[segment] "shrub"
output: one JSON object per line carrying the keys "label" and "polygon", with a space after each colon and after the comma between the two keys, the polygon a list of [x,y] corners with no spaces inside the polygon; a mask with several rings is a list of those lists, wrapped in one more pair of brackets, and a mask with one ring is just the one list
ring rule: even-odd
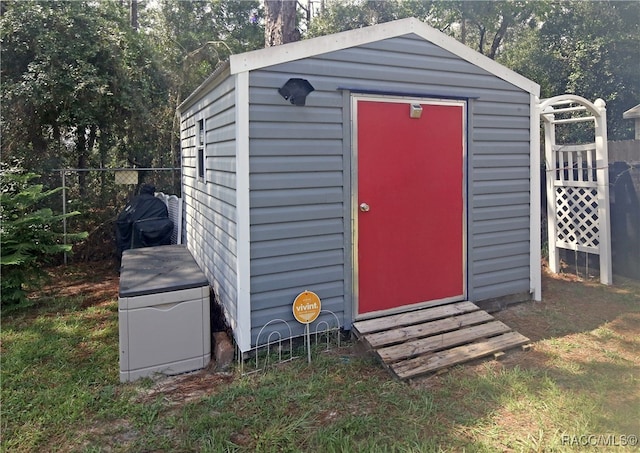
{"label": "shrub", "polygon": [[0,187],[0,238],[1,250],[0,257],[1,285],[1,302],[3,306],[27,302],[26,289],[30,284],[35,284],[45,274],[42,267],[52,256],[71,251],[71,243],[86,237],[86,233],[68,234],[64,244],[63,235],[53,227],[59,225],[65,217],[76,216],[79,212],[73,212],[63,215],[57,215],[49,208],[44,206],[43,201],[63,188],[45,191],[43,185],[34,183],[40,176],[15,168],[2,168]]}

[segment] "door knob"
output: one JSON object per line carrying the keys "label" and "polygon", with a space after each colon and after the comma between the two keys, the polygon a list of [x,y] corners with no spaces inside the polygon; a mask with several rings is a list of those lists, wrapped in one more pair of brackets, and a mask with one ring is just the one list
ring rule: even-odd
{"label": "door knob", "polygon": [[359,207],[362,212],[368,212],[370,210],[370,206],[366,203],[362,202]]}

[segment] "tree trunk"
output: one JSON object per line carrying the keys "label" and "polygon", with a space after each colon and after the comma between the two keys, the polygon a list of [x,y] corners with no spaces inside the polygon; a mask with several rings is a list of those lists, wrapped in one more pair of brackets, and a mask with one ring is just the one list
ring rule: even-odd
{"label": "tree trunk", "polygon": [[479,25],[478,24],[479,34],[478,52],[484,55],[484,49],[486,33],[486,30],[484,26]]}
{"label": "tree trunk", "polygon": [[[87,150],[86,127],[82,126],[79,126],[76,131],[76,145],[77,167],[79,169],[85,169],[88,161]],[[79,193],[81,197],[86,197],[86,172],[80,170],[78,173]]]}
{"label": "tree trunk", "polygon": [[499,28],[495,35],[489,52],[488,57],[494,60],[502,42],[505,36],[509,26],[509,24],[506,18],[503,18]]}
{"label": "tree trunk", "polygon": [[138,30],[138,0],[130,0],[130,24],[132,28],[136,31]]}
{"label": "tree trunk", "polygon": [[265,31],[265,47],[275,46],[300,40],[300,34],[296,27],[296,9],[297,1],[293,0],[265,0],[265,14],[266,18]]}

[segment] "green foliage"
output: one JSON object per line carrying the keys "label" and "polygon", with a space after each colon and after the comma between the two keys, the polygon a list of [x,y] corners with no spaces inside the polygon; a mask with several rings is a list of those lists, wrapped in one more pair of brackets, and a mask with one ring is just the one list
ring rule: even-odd
{"label": "green foliage", "polygon": [[208,0],[202,1],[160,0],[157,9],[150,10],[144,19],[152,44],[157,50],[162,63],[172,78],[172,91],[178,103],[187,96],[215,70],[216,66],[227,60],[231,54],[252,50],[264,47],[264,27],[250,20],[252,16],[261,17],[262,10],[258,1],[248,1]]}
{"label": "green foliage", "polygon": [[138,35],[128,25],[124,9],[114,2],[66,1],[57,2],[40,1],[36,2],[6,2],[0,28],[2,41],[3,155],[24,160],[25,167],[42,174],[52,168],[73,167],[83,168],[107,166],[114,161],[151,164],[154,158],[150,157],[149,148],[155,149],[153,155],[168,153],[167,128],[153,127],[154,113],[164,103],[167,88],[166,77],[145,35]]}
{"label": "green foliage", "polygon": [[392,0],[382,2],[373,0],[342,0],[328,3],[320,15],[313,19],[306,37],[315,37],[349,30],[409,17],[415,17],[427,21],[432,7],[432,2],[427,0],[410,0],[406,1]]}
{"label": "green foliage", "polygon": [[[129,24],[128,2],[83,0],[79,1],[3,1],[0,23],[0,44],[2,52],[1,82],[3,157],[22,160],[25,168],[47,177],[54,168],[96,168],[125,166],[152,167],[179,167],[179,147],[175,109],[179,103],[231,54],[264,46],[264,31],[260,23],[249,19],[261,13],[259,1],[232,1],[228,0],[139,2],[139,32]],[[80,186],[86,191],[84,175],[80,175]]]}
{"label": "green foliage", "polygon": [[512,0],[508,1],[461,1],[435,2],[429,21],[433,26],[444,31],[480,53],[494,59],[514,42],[521,31],[535,26],[540,21],[544,20],[549,10],[551,3],[547,1],[533,0]]}
{"label": "green foliage", "polygon": [[513,42],[500,61],[515,70],[541,84],[542,97],[549,97],[567,93],[577,94],[592,101],[600,97],[607,103],[608,136],[609,140],[633,139],[633,122],[622,118],[623,112],[637,104],[640,99],[640,2],[618,1],[602,1],[596,2],[568,1],[555,4],[539,27],[530,30]]}
{"label": "green foliage", "polygon": [[[62,243],[63,237],[55,228],[65,218],[79,214],[75,212],[57,216],[50,208],[43,206],[43,201],[61,189],[45,191],[43,185],[32,182],[39,176],[33,173],[25,173],[15,169],[2,170],[0,201],[0,241],[2,245],[0,261],[1,271],[1,301],[2,305],[21,303],[26,301],[25,287],[36,282],[43,275],[42,266],[52,256],[71,251],[71,245]],[[86,233],[67,235],[67,241],[72,242],[86,237]]]}
{"label": "green foliage", "polygon": [[525,0],[515,1],[449,1],[443,2],[423,0],[397,1],[342,0],[330,3],[319,17],[312,22],[308,36],[318,36],[357,28],[409,17],[415,17],[448,34],[494,60],[506,43],[512,40],[519,30],[532,26],[539,20],[544,18],[549,9],[550,2]]}

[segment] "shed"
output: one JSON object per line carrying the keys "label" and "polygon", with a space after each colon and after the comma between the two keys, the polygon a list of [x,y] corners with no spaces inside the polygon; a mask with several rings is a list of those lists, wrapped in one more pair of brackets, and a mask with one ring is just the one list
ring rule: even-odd
{"label": "shed", "polygon": [[[273,319],[290,320],[295,336],[304,331],[294,320],[291,303],[305,289],[317,293],[323,308],[335,314],[347,331],[355,320],[412,310],[426,305],[466,300],[489,306],[540,298],[540,214],[538,85],[416,19],[411,18],[235,55],[217,70],[177,108],[180,119],[186,244],[212,285],[242,353],[257,345],[259,331]],[[303,79],[314,89],[302,101],[287,95],[285,85],[291,79]]]}
{"label": "shed", "polygon": [[640,140],[640,103],[623,113],[623,119],[634,119],[635,123],[635,134],[634,138],[637,140]]}

